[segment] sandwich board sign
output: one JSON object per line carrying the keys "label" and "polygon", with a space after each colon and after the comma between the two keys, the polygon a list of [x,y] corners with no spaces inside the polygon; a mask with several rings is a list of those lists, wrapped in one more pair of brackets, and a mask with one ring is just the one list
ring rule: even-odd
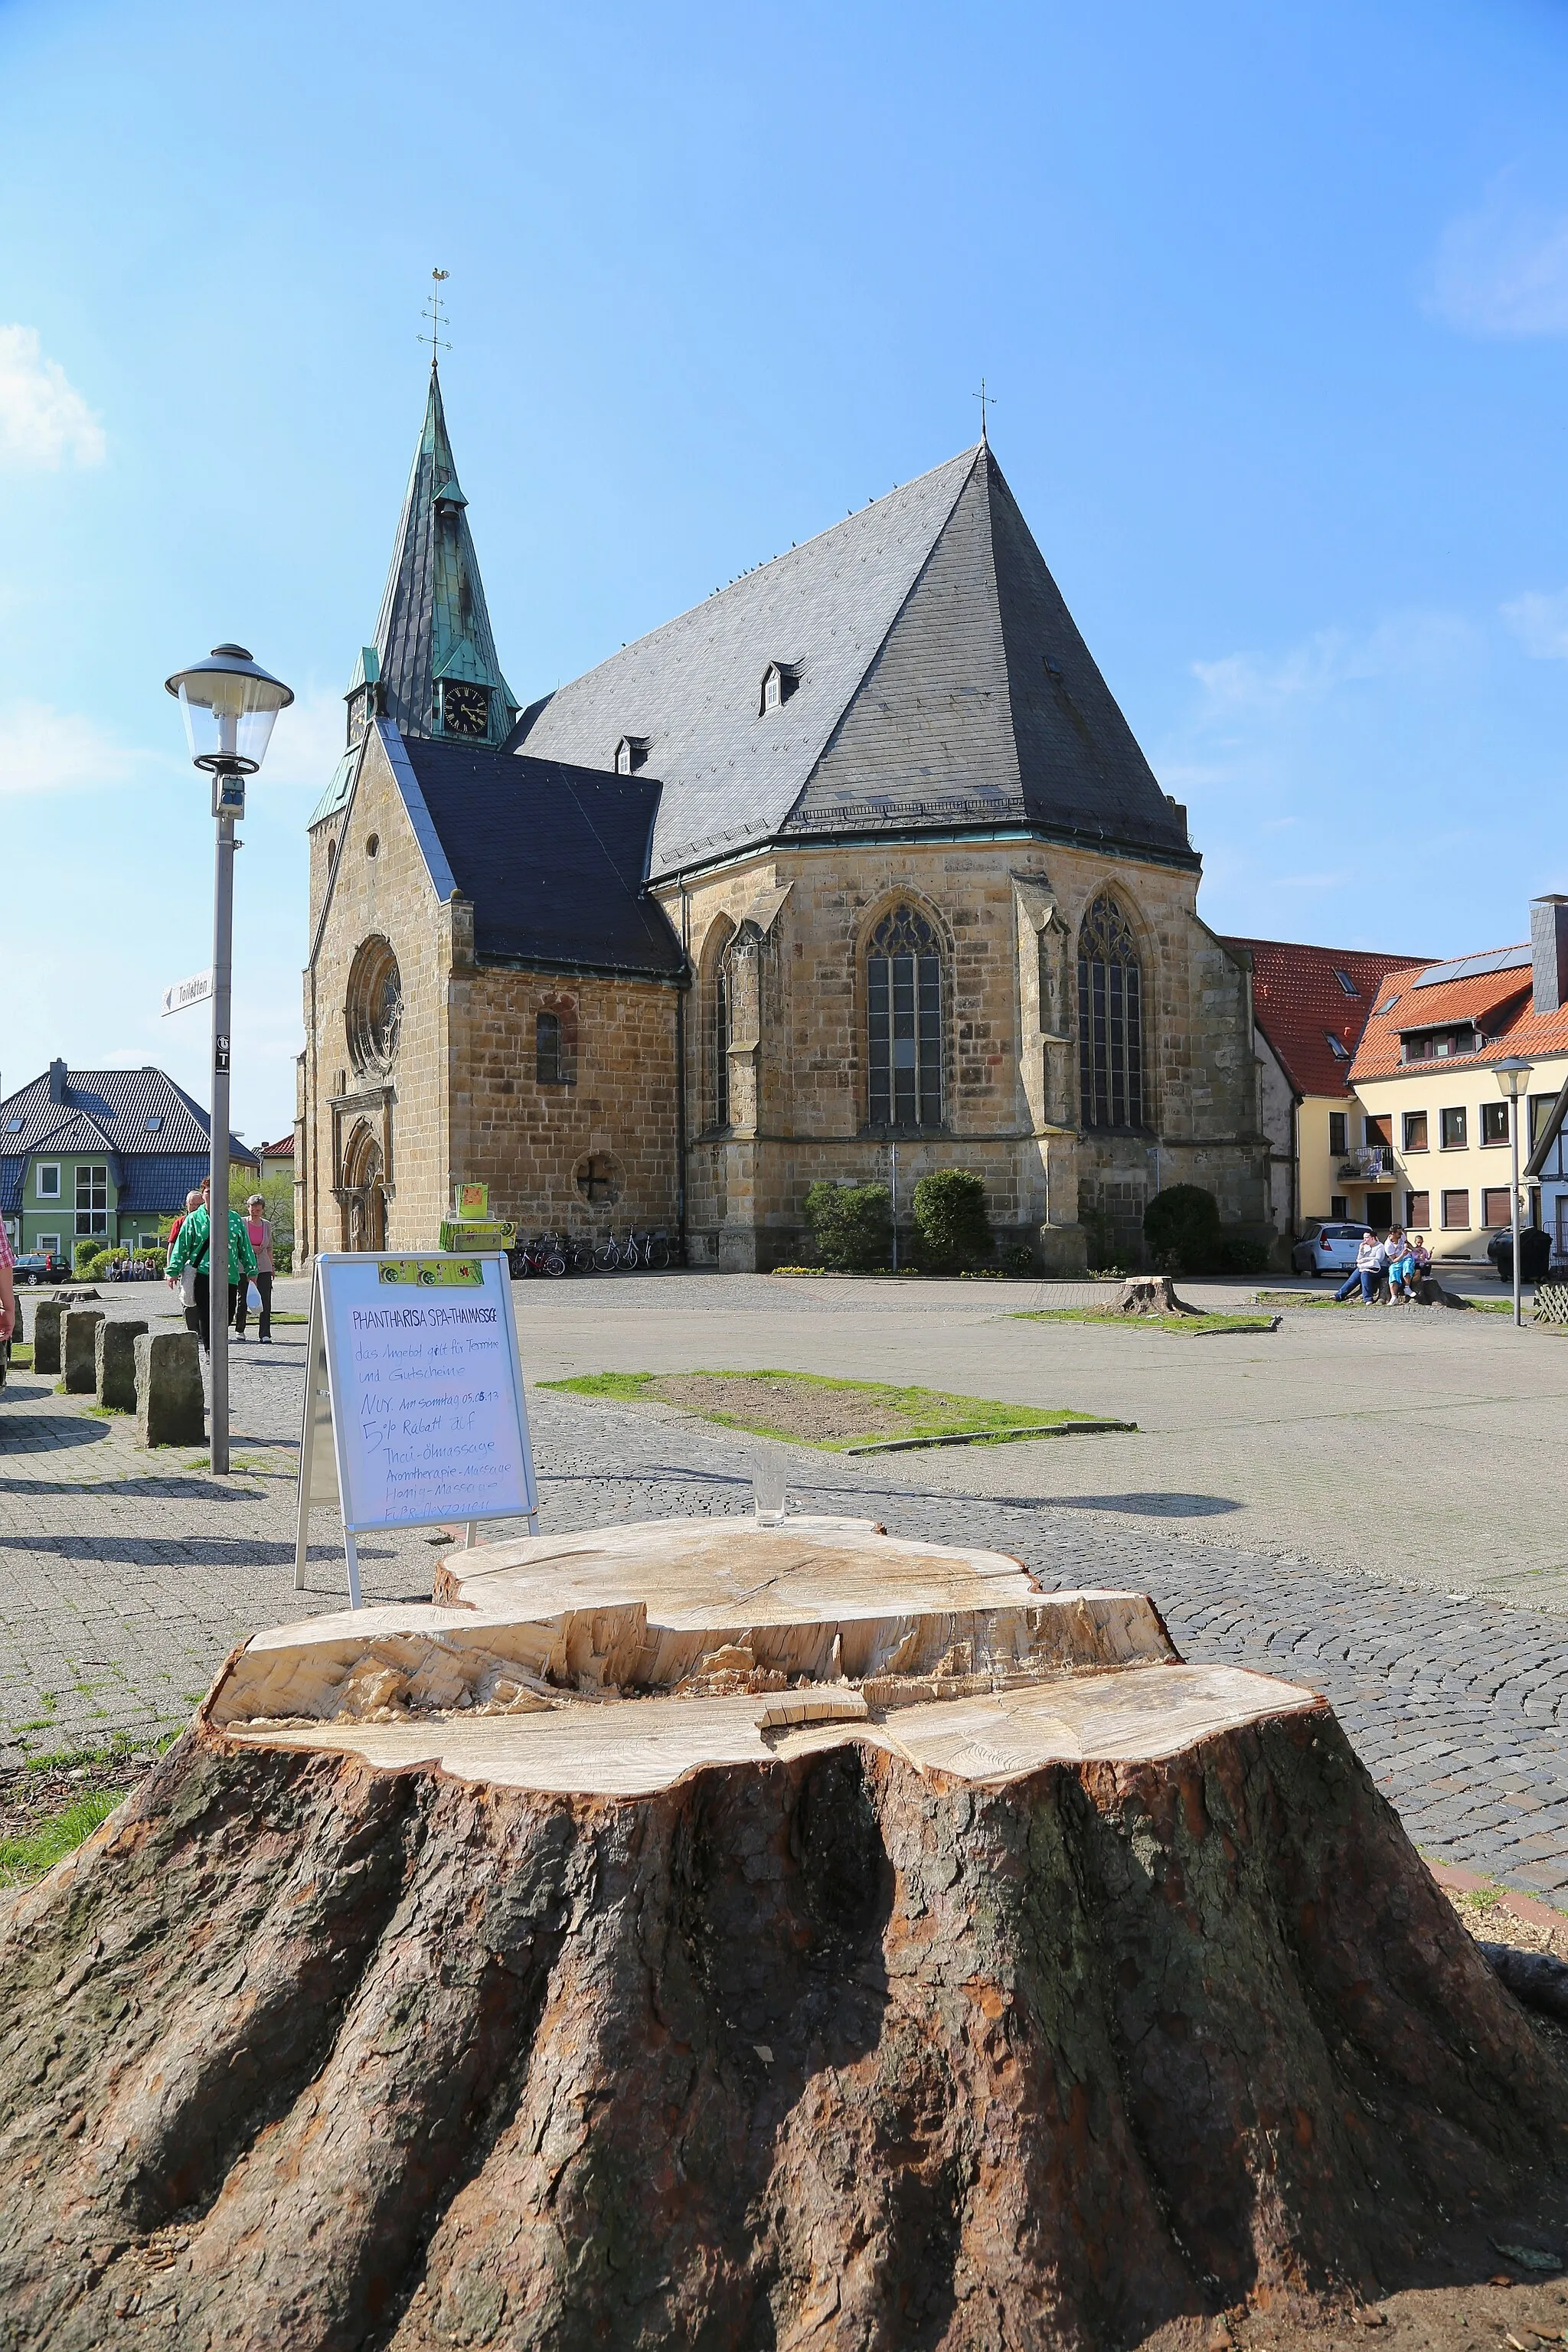
{"label": "sandwich board sign", "polygon": [[342,1512],[351,1607],[361,1606],[356,1539],[365,1532],[460,1522],[470,1545],[481,1519],[521,1517],[537,1532],[537,1497],[508,1265],[504,1252],[466,1255],[321,1254],[314,1261],[307,1348],[307,1381],[300,1461],[295,1588],[303,1587],[310,1509],[330,1503]]}

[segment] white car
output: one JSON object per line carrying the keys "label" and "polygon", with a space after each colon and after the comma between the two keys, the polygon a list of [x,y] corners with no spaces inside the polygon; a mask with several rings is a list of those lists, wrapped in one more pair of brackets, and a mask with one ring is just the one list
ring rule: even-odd
{"label": "white car", "polygon": [[1355,1268],[1360,1244],[1372,1230],[1365,1225],[1310,1220],[1292,1250],[1292,1271],[1310,1274],[1315,1278],[1326,1275],[1344,1276]]}

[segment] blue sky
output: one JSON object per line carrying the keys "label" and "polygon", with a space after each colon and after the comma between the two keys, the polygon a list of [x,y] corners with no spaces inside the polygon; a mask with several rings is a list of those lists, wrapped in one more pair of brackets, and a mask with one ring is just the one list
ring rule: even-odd
{"label": "blue sky", "polygon": [[157,1061],[204,1093],[203,1015],[158,1016],[161,989],[209,961],[210,825],[162,678],[210,644],[236,636],[297,688],[246,822],[237,932],[236,1120],[254,1140],[289,1124],[303,953],[304,819],[332,763],[349,668],[374,618],[424,395],[418,317],[433,263],[451,270],[447,410],[504,667],[526,698],[973,439],[984,371],[998,455],[1072,609],[1165,787],[1185,800],[1206,868],[1200,908],[1217,929],[1437,954],[1521,937],[1529,895],[1568,886],[1561,815],[1568,761],[1568,10],[1539,1],[1055,5],[515,5],[271,0],[260,10],[181,0],[0,0],[0,820],[11,856],[0,1080],[18,1084],[58,1052],[79,1063]]}

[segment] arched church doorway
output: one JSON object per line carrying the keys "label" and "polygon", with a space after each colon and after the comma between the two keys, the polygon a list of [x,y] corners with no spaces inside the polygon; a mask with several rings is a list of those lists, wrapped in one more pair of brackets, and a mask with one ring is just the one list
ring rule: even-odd
{"label": "arched church doorway", "polygon": [[344,1166],[345,1246],[353,1251],[381,1252],[386,1249],[386,1199],[383,1150],[368,1127],[362,1122],[351,1138]]}

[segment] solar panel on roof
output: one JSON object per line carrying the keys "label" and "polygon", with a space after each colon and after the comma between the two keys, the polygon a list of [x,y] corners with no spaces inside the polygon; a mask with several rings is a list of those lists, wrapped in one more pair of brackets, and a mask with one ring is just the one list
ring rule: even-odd
{"label": "solar panel on roof", "polygon": [[1418,989],[1516,969],[1529,969],[1531,962],[1531,953],[1528,943],[1433,966],[1421,974],[1412,984]]}

